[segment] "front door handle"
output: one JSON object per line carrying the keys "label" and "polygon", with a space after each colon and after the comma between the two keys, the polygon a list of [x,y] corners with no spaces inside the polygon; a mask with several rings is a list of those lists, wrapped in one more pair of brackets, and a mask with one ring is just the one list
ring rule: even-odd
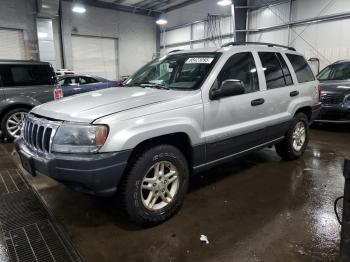
{"label": "front door handle", "polygon": [[290,93],[290,97],[294,97],[299,95],[299,92],[297,91],[293,91],[291,92]]}
{"label": "front door handle", "polygon": [[263,98],[259,98],[261,99],[256,99],[251,101],[251,105],[254,106],[262,105],[265,101]]}

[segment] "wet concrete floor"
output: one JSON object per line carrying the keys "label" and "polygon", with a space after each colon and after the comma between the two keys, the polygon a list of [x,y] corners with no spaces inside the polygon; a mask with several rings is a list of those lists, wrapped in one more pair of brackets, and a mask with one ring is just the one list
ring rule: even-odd
{"label": "wet concrete floor", "polygon": [[[272,149],[266,149],[217,167],[193,177],[190,191],[180,212],[169,221],[159,226],[147,229],[141,229],[134,227],[114,209],[114,199],[97,198],[75,192],[44,176],[27,177],[58,221],[66,230],[80,254],[87,261],[258,261],[336,261],[339,251],[340,229],[333,210],[334,199],[343,194],[344,180],[342,176],[343,157],[350,157],[350,126],[345,125],[339,126],[327,125],[312,129],[309,148],[302,159],[290,162],[282,162]],[[0,168],[13,168],[14,162],[0,160]],[[210,243],[206,244],[199,241],[201,234],[207,235]],[[13,144],[1,145],[9,151],[13,151]]]}

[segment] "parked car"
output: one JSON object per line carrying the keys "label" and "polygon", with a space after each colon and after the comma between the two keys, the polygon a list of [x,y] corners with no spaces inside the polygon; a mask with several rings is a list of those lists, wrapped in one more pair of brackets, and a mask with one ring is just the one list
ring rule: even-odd
{"label": "parked car", "polygon": [[55,71],[57,77],[67,75],[74,75],[75,73],[75,72],[69,69],[58,69],[57,71],[56,69],[56,73]]}
{"label": "parked car", "polygon": [[65,97],[70,96],[76,94],[93,91],[117,86],[117,82],[115,81],[111,81],[100,77],[87,75],[67,75],[60,77],[58,80],[58,84],[62,89],[64,98]]}
{"label": "parked car", "polygon": [[142,225],[156,224],[165,221],[180,208],[188,188],[190,175],[245,154],[274,144],[277,152],[284,160],[297,159],[303,155],[309,140],[309,125],[317,115],[320,108],[318,83],[303,56],[292,48],[231,43],[220,49],[214,48],[176,52],[148,64],[130,77],[118,92],[112,89],[101,90],[41,105],[33,109],[25,121],[23,134],[15,143],[25,169],[34,176],[37,171],[83,192],[100,195],[112,195],[117,191],[121,202],[131,220]]}
{"label": "parked car", "polygon": [[322,109],[320,114],[316,121],[319,122],[346,123],[350,123],[350,61],[346,61],[342,60],[344,61],[339,61],[328,66],[319,73],[317,77],[320,83],[322,90],[321,100],[322,104]]}
{"label": "parked car", "polygon": [[1,132],[3,136],[10,140],[12,140],[20,135],[20,130],[22,122],[26,113],[30,111],[35,106],[50,101],[54,99],[54,90],[56,79],[54,71],[50,63],[41,62],[8,60],[0,60],[0,114]]}

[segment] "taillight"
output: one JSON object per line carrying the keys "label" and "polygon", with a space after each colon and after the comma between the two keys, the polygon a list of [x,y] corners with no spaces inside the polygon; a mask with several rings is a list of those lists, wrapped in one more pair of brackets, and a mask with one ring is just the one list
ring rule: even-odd
{"label": "taillight", "polygon": [[63,92],[61,88],[55,88],[54,91],[54,99],[57,100],[62,98],[63,96]]}
{"label": "taillight", "polygon": [[320,84],[318,86],[318,91],[319,101],[321,101],[322,88]]}

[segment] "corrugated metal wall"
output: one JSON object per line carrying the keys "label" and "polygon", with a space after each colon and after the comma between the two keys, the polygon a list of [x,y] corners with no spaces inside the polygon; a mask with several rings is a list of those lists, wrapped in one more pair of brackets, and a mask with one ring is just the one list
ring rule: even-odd
{"label": "corrugated metal wall", "polygon": [[293,46],[308,58],[315,57],[320,59],[321,69],[327,65],[341,59],[350,59],[350,18],[331,21],[320,21],[320,18],[331,15],[350,13],[350,0],[296,0],[292,2],[292,10],[290,13],[290,3],[287,2],[255,10],[249,11],[248,16],[248,29],[254,29],[288,24],[290,18],[292,23],[312,18],[313,22],[306,23],[301,25],[294,25],[290,28],[286,27],[275,30],[270,30],[259,32],[249,33],[247,37],[247,41],[257,41],[278,43]]}
{"label": "corrugated metal wall", "polygon": [[214,41],[206,40],[208,36],[206,33],[207,27],[207,22],[201,22],[190,24],[186,26],[164,32],[161,33],[161,46],[164,46],[161,50],[162,54],[175,50],[182,49],[180,50],[194,49],[206,47],[218,47],[223,44],[233,40],[230,34],[232,34],[232,17],[221,17],[221,31],[222,39]]}

